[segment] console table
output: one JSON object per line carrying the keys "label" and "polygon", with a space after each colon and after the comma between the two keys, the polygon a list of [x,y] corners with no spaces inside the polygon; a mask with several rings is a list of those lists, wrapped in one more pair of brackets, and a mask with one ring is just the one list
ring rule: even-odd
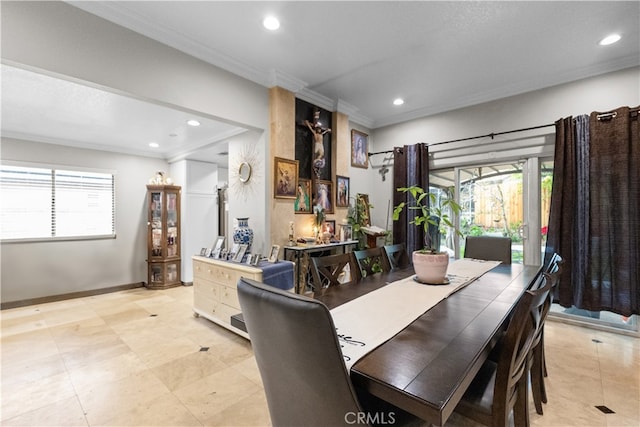
{"label": "console table", "polygon": [[284,246],[284,259],[295,262],[295,292],[299,294],[305,293],[306,289],[309,270],[309,258],[314,254],[322,256],[321,252],[327,252],[327,254],[344,253],[352,251],[354,247],[358,244],[358,240],[348,240],[348,241],[325,244],[298,244],[294,246]]}
{"label": "console table", "polygon": [[237,294],[237,281],[242,277],[253,279],[285,290],[292,290],[294,285],[294,263],[287,261],[280,261],[276,263],[262,262],[257,266],[250,266],[245,264],[199,256],[193,256],[194,316],[202,316],[244,337],[249,338],[247,333],[234,324],[233,318],[238,316],[241,312]]}

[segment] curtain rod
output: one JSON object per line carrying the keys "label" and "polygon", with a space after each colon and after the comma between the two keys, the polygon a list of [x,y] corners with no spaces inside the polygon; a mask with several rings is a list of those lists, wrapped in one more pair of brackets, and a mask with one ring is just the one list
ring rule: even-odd
{"label": "curtain rod", "polygon": [[[500,132],[477,136],[445,141],[427,144],[427,146],[432,146],[458,142],[471,140],[489,137],[492,139],[496,136],[526,131],[544,128],[548,127],[555,126],[555,122],[550,124],[548,124],[525,128],[507,131]],[[394,150],[388,150],[386,151],[375,152],[367,154],[370,156],[374,155],[392,153]]]}

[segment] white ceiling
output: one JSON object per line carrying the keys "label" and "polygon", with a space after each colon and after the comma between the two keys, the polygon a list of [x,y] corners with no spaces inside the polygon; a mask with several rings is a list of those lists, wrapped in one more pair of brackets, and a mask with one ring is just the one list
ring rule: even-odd
{"label": "white ceiling", "polygon": [[[268,87],[275,84],[297,91],[299,96],[327,109],[345,108],[352,119],[367,127],[374,128],[547,87],[640,64],[640,2],[467,2],[385,1],[323,2],[165,1],[161,2],[129,1],[70,2],[71,4]],[[2,132],[27,136],[32,133],[40,140],[66,141],[93,146],[149,152],[146,142],[157,139],[165,148],[152,154],[170,158],[188,157],[200,147],[210,147],[210,151],[223,151],[225,136],[242,130],[202,118],[203,126],[196,129],[183,126],[188,114],[101,90],[28,73],[3,66]],[[276,33],[267,31],[260,25],[266,14],[278,15],[282,25]],[[621,33],[623,40],[609,47],[598,46],[599,39],[613,32]],[[6,74],[12,83],[36,87],[26,92],[21,85],[7,95]],[[391,105],[396,96],[406,99],[401,107]],[[42,121],[26,120],[34,114]]]}

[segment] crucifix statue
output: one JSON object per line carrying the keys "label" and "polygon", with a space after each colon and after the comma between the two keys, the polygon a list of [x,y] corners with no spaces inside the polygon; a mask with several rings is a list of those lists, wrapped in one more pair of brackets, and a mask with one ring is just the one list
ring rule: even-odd
{"label": "crucifix statue", "polygon": [[317,179],[319,180],[320,172],[324,167],[326,163],[325,160],[324,143],[324,135],[331,132],[331,128],[323,128],[319,118],[320,118],[320,111],[315,109],[314,114],[313,123],[305,120],[306,125],[312,133],[314,148],[314,156],[312,166]]}

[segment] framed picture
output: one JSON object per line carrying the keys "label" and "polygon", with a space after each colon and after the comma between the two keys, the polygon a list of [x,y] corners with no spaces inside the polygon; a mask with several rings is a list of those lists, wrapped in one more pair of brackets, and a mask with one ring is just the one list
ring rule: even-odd
{"label": "framed picture", "polygon": [[320,205],[324,210],[326,214],[334,213],[333,202],[333,187],[331,181],[320,180],[316,180],[315,183],[316,186],[315,191],[315,197],[314,204]]}
{"label": "framed picture", "polygon": [[251,260],[250,264],[253,266],[255,266],[259,265],[262,255],[258,253],[254,253],[256,254],[252,254],[250,258]]}
{"label": "framed picture", "polygon": [[279,198],[296,199],[298,173],[298,161],[275,157],[274,160],[274,197]]}
{"label": "framed picture", "polygon": [[224,246],[225,238],[226,240],[225,236],[218,236],[211,250],[211,256],[214,258],[219,258],[220,254],[221,251]]}
{"label": "framed picture", "polygon": [[352,226],[349,224],[340,224],[340,241],[344,242],[347,241],[352,240]]}
{"label": "framed picture", "polygon": [[242,260],[248,248],[248,244],[239,244],[239,245],[238,249],[233,258],[233,261],[238,263],[242,262]]}
{"label": "framed picture", "polygon": [[238,251],[239,251],[240,245],[239,243],[234,243],[230,250],[228,252],[227,259],[233,260]]}
{"label": "framed picture", "polygon": [[369,201],[368,194],[360,194],[360,192],[357,196],[357,203],[361,203],[363,207],[363,214],[365,218],[361,221],[358,219],[360,223],[364,225],[365,226],[369,226],[371,225],[370,218],[370,206]]}
{"label": "framed picture", "polygon": [[307,179],[299,179],[298,182],[296,196],[294,203],[294,210],[296,214],[301,213],[312,213],[311,200],[311,180]]}
{"label": "framed picture", "polygon": [[207,251],[207,248],[201,248],[200,255],[201,256],[205,256]]}
{"label": "framed picture", "polygon": [[274,263],[277,262],[278,258],[279,251],[280,247],[279,245],[272,245],[269,253],[268,262]]}
{"label": "framed picture", "polygon": [[352,143],[351,144],[351,165],[355,167],[363,168],[368,169],[368,135],[362,132],[352,129],[351,134]]}
{"label": "framed picture", "polygon": [[335,220],[325,220],[324,224],[323,231],[328,232],[330,233],[332,237],[335,236]]}
{"label": "framed picture", "polygon": [[336,180],[336,204],[335,202],[336,207],[349,207],[349,194],[350,178],[336,175]]}

